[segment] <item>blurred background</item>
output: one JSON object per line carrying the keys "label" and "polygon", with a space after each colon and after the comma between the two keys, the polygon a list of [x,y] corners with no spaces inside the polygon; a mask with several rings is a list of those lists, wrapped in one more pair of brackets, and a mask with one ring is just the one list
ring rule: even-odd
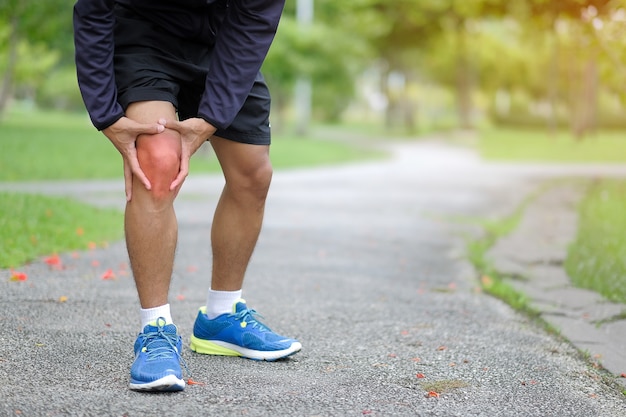
{"label": "blurred background", "polygon": [[[273,124],[277,130],[290,129],[303,135],[313,123],[349,123],[382,126],[387,133],[417,134],[434,130],[469,129],[490,125],[545,129],[552,132],[565,129],[580,140],[601,129],[625,129],[624,100],[626,42],[624,38],[626,15],[625,0],[401,0],[392,2],[381,0],[288,0],[278,34],[263,69],[272,89],[274,101]],[[76,85],[73,59],[72,22],[72,0],[0,0],[0,114],[12,106],[80,112],[84,109]]]}
{"label": "blurred background", "polygon": [[[278,130],[291,129],[300,134],[306,133],[312,123],[345,123],[354,125],[381,126],[381,131],[408,135],[452,129],[474,129],[486,126],[537,128],[553,133],[566,130],[581,141],[599,130],[625,129],[626,125],[624,114],[626,45],[623,41],[626,18],[625,0],[399,0],[395,1],[375,0],[288,0],[278,34],[263,69],[272,89],[274,102],[273,125]],[[71,18],[73,0],[0,0],[0,114],[5,114],[12,106],[80,112],[84,111],[75,80]]]}

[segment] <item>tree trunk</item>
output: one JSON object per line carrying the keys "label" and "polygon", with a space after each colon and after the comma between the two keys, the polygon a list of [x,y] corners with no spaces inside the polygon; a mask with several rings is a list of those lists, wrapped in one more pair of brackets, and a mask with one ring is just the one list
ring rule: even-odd
{"label": "tree trunk", "polygon": [[462,18],[458,23],[456,29],[456,49],[457,60],[456,85],[457,107],[457,114],[459,119],[460,127],[464,129],[470,129],[472,126],[471,115],[472,111],[471,88],[471,77],[469,61],[466,40],[466,32],[464,26],[465,22]]}
{"label": "tree trunk", "polygon": [[18,24],[17,17],[13,16],[10,21],[9,45],[8,46],[9,50],[5,72],[2,78],[2,84],[0,87],[0,118],[4,114],[10,97],[12,92],[14,73],[18,58],[17,54],[18,40],[17,26]]}
{"label": "tree trunk", "polygon": [[547,86],[548,98],[550,109],[550,113],[546,121],[548,130],[551,136],[555,137],[558,129],[558,115],[557,111],[559,84],[560,45],[559,44],[559,38],[556,29],[556,18],[552,25],[552,31],[550,35],[553,44],[552,47],[553,51],[550,61],[547,80],[548,84]]}

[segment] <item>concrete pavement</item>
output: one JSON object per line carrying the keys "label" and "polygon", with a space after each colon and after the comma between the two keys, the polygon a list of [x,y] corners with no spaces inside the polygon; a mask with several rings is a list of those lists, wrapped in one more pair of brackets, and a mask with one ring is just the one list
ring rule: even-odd
{"label": "concrete pavement", "polygon": [[[571,344],[548,333],[506,305],[480,291],[475,272],[465,259],[466,235],[477,231],[449,220],[453,216],[499,217],[508,214],[545,179],[576,175],[625,175],[624,168],[485,164],[473,152],[431,141],[397,146],[391,161],[276,173],[268,203],[265,226],[244,286],[244,296],[275,330],[301,340],[304,349],[290,359],[273,363],[197,355],[185,348],[183,355],[197,382],[181,393],[153,395],[127,390],[133,343],[138,327],[137,301],[123,243],[113,241],[108,248],[61,256],[65,268],[57,271],[40,261],[24,266],[28,282],[8,282],[8,271],[0,271],[0,399],[0,415],[48,416],[81,415],[138,416],[142,415],[355,416],[622,416],[626,409],[626,399],[611,374],[590,365]],[[177,202],[180,236],[171,300],[174,317],[184,338],[188,339],[198,306],[204,303],[210,270],[209,232],[213,208],[223,183],[218,176],[190,176]],[[121,181],[84,183],[4,184],[0,188],[71,196],[96,205],[123,207],[123,193]],[[117,279],[102,280],[102,271],[111,268]]]}

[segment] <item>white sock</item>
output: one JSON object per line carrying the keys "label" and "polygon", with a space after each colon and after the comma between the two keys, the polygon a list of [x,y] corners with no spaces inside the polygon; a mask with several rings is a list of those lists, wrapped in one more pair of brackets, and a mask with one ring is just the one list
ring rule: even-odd
{"label": "white sock", "polygon": [[217,291],[209,289],[207,298],[206,313],[209,319],[213,319],[220,315],[227,313],[232,313],[233,304],[241,298],[242,290],[234,291]]}
{"label": "white sock", "polygon": [[140,316],[142,329],[147,325],[155,322],[160,317],[164,318],[167,324],[172,324],[173,322],[171,315],[170,308],[170,304],[166,304],[161,306],[152,308],[144,309],[140,309]]}

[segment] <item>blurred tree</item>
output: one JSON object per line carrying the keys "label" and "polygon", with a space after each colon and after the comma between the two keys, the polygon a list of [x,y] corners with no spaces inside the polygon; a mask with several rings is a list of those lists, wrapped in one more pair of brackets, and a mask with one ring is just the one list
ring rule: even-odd
{"label": "blurred tree", "polygon": [[555,130],[557,126],[557,106],[560,101],[564,101],[568,104],[570,125],[572,131],[576,137],[580,138],[594,129],[597,125],[599,84],[599,66],[600,52],[596,34],[597,23],[608,17],[619,3],[611,0],[562,0],[558,1],[536,0],[529,0],[516,4],[514,8],[520,21],[533,30],[544,35],[543,45],[551,45],[551,55],[545,77],[547,98],[550,108],[548,123],[551,130]]}
{"label": "blurred tree", "polygon": [[371,56],[368,51],[367,39],[356,36],[353,31],[358,30],[355,26],[366,24],[364,21],[352,18],[354,7],[360,7],[361,0],[346,3],[327,0],[317,0],[315,4],[315,22],[305,29],[298,27],[292,2],[288,2],[275,39],[263,67],[263,71],[271,87],[275,112],[275,126],[285,126],[287,113],[296,79],[300,76],[308,77],[313,82],[313,109],[318,119],[329,121],[337,121],[354,96],[355,78],[364,67],[366,57]]}
{"label": "blurred tree", "polygon": [[[502,16],[506,11],[506,0],[404,0],[391,3],[381,0],[372,0],[372,4],[381,16],[388,24],[389,30],[378,37],[375,41],[378,53],[386,63],[387,74],[395,72],[403,74],[404,78],[410,82],[420,69],[427,71],[430,78],[450,87],[456,92],[458,120],[462,128],[472,127],[472,102],[471,98],[475,65],[469,43],[469,38],[473,33],[474,21],[492,16]],[[433,59],[444,65],[430,65]],[[390,97],[390,110],[393,111],[393,97]],[[406,126],[412,130],[413,126]]]}
{"label": "blurred tree", "polygon": [[0,114],[3,112],[17,82],[24,83],[26,90],[34,91],[43,79],[43,75],[55,65],[61,57],[71,57],[72,45],[72,32],[71,9],[74,1],[66,0],[47,0],[43,2],[32,0],[0,0],[0,57],[0,69],[2,73],[0,88]]}

